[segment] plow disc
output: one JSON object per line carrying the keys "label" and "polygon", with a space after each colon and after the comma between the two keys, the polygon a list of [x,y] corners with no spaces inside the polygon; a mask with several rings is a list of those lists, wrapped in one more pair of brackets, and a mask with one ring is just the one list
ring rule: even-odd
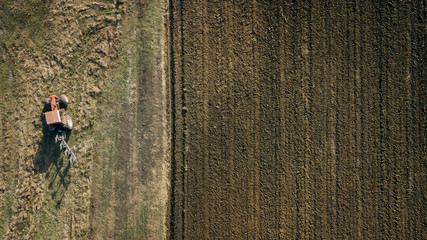
{"label": "plow disc", "polygon": [[73,164],[77,159],[77,158],[74,152],[76,151],[76,150],[75,146],[71,147],[69,147],[69,146],[65,140],[65,133],[58,133],[55,137],[55,143],[58,144],[59,144],[60,149],[70,161],[70,164]]}

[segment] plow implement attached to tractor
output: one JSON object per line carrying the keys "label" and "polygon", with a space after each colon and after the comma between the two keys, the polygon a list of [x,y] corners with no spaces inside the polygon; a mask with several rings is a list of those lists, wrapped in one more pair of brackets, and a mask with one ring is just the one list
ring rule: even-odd
{"label": "plow implement attached to tractor", "polygon": [[66,134],[64,133],[58,133],[55,138],[55,143],[60,145],[59,146],[61,151],[64,150],[65,155],[70,158],[70,164],[73,164],[77,159],[77,158],[74,152],[75,151],[75,147],[74,145],[71,149],[65,140],[66,136]]}
{"label": "plow implement attached to tractor", "polygon": [[71,117],[67,115],[66,110],[68,103],[68,99],[65,95],[61,95],[59,98],[55,95],[50,95],[48,99],[45,100],[45,107],[43,112],[44,118],[49,129],[49,131],[55,133],[55,143],[59,145],[61,151],[64,151],[65,155],[70,158],[70,164],[73,164],[77,159],[75,153],[75,146],[71,147],[67,144],[66,139],[67,134],[72,130],[73,124]]}

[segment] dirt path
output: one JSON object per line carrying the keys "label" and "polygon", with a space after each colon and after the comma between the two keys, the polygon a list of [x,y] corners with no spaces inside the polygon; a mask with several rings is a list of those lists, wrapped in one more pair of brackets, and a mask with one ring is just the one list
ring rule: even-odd
{"label": "dirt path", "polygon": [[425,238],[425,162],[423,154],[426,142],[425,126],[425,54],[423,50],[425,35],[424,23],[426,8],[409,1],[392,4],[335,2],[302,4],[265,1],[210,2],[171,1],[170,14],[171,74],[170,78],[172,139],[171,153],[172,175],[171,196],[170,237],[174,239],[307,239],[319,237],[328,239],[365,238],[369,239],[401,237],[410,239]]}

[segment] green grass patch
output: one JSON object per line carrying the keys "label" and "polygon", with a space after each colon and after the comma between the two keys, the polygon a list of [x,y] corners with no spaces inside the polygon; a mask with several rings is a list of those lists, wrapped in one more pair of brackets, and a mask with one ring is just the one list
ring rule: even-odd
{"label": "green grass patch", "polygon": [[10,79],[11,70],[7,62],[0,62],[0,95],[3,96],[10,87],[11,86]]}
{"label": "green grass patch", "polygon": [[47,7],[48,5],[48,1],[38,0],[3,0],[0,6],[0,29],[5,36],[0,38],[0,44],[2,45],[5,43],[10,42],[17,38],[42,39],[44,31],[44,20],[48,11]]}
{"label": "green grass patch", "polygon": [[[126,214],[115,216],[114,228],[119,230],[114,232],[113,235],[107,235],[113,231],[108,229],[108,222],[113,221],[109,218],[114,210],[112,203],[120,201],[115,194],[117,190],[114,186],[121,183],[124,176],[114,173],[119,149],[122,144],[131,144],[119,142],[120,136],[124,134],[138,134],[134,132],[126,132],[133,127],[123,126],[124,122],[132,122],[135,117],[139,128],[143,128],[144,109],[140,106],[142,102],[128,101],[132,97],[136,97],[138,92],[131,96],[129,90],[132,84],[136,84],[139,79],[145,77],[151,77],[156,67],[154,59],[156,51],[161,47],[156,45],[160,34],[162,18],[158,4],[161,2],[155,1],[149,4],[137,6],[142,11],[137,13],[133,12],[129,13],[125,22],[123,46],[119,67],[106,83],[102,96],[102,103],[100,107],[100,118],[102,123],[95,126],[99,131],[97,138],[99,151],[96,157],[99,161],[100,168],[95,181],[100,188],[96,194],[98,204],[96,215],[99,238],[114,236],[115,239],[136,239],[145,239],[147,235],[148,218],[154,213],[150,211],[156,203],[154,197],[149,197],[150,193],[145,196],[140,196],[139,203],[135,211],[131,211]],[[136,111],[133,104],[138,104]],[[137,156],[142,156],[138,151]]]}

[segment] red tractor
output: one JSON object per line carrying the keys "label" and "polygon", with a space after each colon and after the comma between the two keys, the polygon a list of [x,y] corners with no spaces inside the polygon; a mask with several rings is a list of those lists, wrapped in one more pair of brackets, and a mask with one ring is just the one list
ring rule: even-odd
{"label": "red tractor", "polygon": [[73,126],[72,120],[70,116],[66,114],[66,110],[68,103],[68,99],[64,94],[59,97],[54,94],[49,96],[50,97],[45,100],[45,104],[43,112],[44,119],[50,131],[51,132],[55,133],[55,143],[59,145],[61,151],[64,150],[65,155],[70,158],[70,163],[73,164],[77,159],[75,153],[75,146],[71,147],[70,148],[66,141],[67,132],[69,133]]}
{"label": "red tractor", "polygon": [[66,114],[66,110],[68,102],[68,98],[64,95],[61,95],[58,99],[58,96],[54,95],[50,95],[48,99],[45,100],[45,107],[44,112],[45,120],[49,130],[59,132],[63,132],[70,131],[73,126],[72,120],[70,116]]}

